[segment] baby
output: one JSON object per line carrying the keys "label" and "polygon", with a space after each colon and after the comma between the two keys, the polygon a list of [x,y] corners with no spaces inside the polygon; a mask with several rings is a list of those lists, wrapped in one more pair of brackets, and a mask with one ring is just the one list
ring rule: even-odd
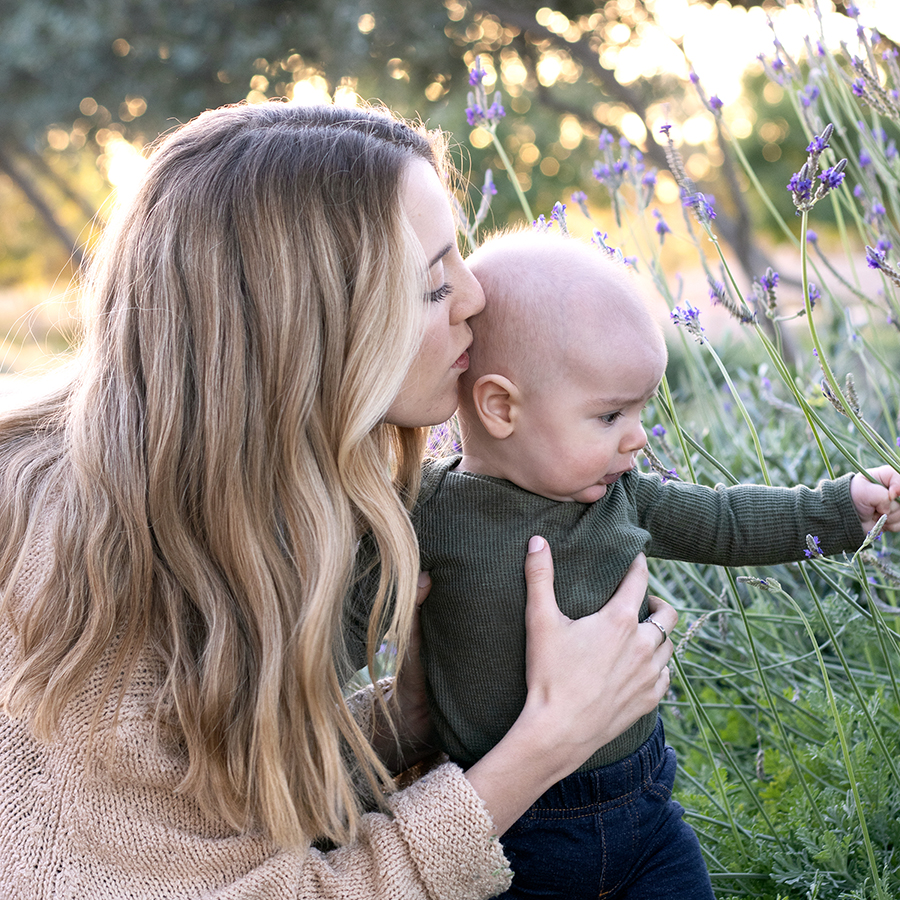
{"label": "baby", "polygon": [[[422,609],[423,652],[434,722],[443,748],[462,766],[471,765],[501,739],[525,704],[525,592],[521,566],[529,537],[545,536],[553,551],[556,595],[561,610],[573,619],[593,612],[606,603],[637,554],[728,566],[766,565],[803,559],[807,534],[815,535],[824,554],[856,550],[882,513],[888,513],[887,530],[900,528],[900,476],[887,465],[870,471],[875,483],[860,474],[793,489],[745,485],[714,489],[639,473],[635,458],[646,442],[640,414],[660,383],[667,361],[666,345],[630,271],[592,246],[558,234],[524,231],[503,234],[485,243],[468,260],[486,293],[486,309],[472,321],[474,336],[469,369],[459,384],[462,454],[427,463],[413,520],[419,537],[423,568],[431,572],[433,587]],[[681,818],[682,808],[670,798],[676,764],[655,711],[595,753],[580,770],[553,787],[502,839],[515,874],[511,896],[524,887],[543,896],[713,898],[697,839]]]}

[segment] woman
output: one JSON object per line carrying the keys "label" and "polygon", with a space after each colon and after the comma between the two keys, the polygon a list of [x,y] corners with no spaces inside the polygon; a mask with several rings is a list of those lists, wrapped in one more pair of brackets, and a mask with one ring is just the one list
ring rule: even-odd
{"label": "woman", "polygon": [[[647,574],[639,563],[602,614],[571,624],[554,607],[549,547],[535,538],[525,566],[530,589],[528,706],[503,743],[467,772],[442,764],[405,790],[391,793],[391,773],[426,751],[428,732],[414,638],[418,572],[417,550],[406,512],[416,493],[425,427],[451,415],[471,336],[465,319],[482,308],[482,294],[457,251],[439,141],[379,112],[272,104],[209,111],[160,143],[136,197],[109,227],[91,280],[88,331],[77,369],[66,388],[0,421],[2,625],[0,629],[0,893],[5,897],[489,897],[508,886],[509,873],[496,837],[546,788],[655,704],[666,689],[671,643],[636,622]],[[377,542],[383,573],[368,640],[368,658],[387,632],[410,662],[377,704],[364,695],[343,703],[340,677],[352,652],[341,637],[341,605],[352,581],[357,540],[365,531]],[[655,618],[671,631],[676,613],[659,600]],[[374,796],[382,811],[363,815],[361,793]]]}

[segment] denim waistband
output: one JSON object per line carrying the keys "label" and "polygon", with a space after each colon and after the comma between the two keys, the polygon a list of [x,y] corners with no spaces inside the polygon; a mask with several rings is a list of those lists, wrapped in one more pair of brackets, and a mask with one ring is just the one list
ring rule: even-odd
{"label": "denim waistband", "polygon": [[647,787],[653,781],[656,771],[664,761],[665,739],[662,719],[658,718],[655,728],[648,739],[631,755],[609,765],[571,774],[554,785],[535,802],[531,810],[569,808],[604,802]]}

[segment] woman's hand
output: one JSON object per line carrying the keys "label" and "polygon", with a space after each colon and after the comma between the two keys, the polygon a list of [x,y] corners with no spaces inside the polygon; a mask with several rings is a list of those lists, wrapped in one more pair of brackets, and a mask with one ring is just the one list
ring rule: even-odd
{"label": "woman's hand", "polygon": [[415,612],[406,655],[398,677],[391,689],[395,702],[395,723],[398,729],[399,745],[388,724],[379,720],[376,726],[373,744],[380,757],[390,771],[395,774],[414,765],[435,751],[434,736],[428,710],[425,685],[425,675],[420,656],[421,639],[420,626],[420,609],[431,588],[431,580],[427,573],[423,572],[419,576]]}
{"label": "woman's hand", "polygon": [[[639,623],[638,618],[648,581],[646,560],[642,554],[634,562],[616,592],[598,613],[570,621],[558,608],[553,590],[553,568],[550,550],[543,538],[532,538],[525,565],[528,599],[526,608],[528,693],[524,709],[507,735],[493,750],[467,771],[467,776],[488,807],[500,835],[552,784],[575,770],[598,748],[616,737],[643,715],[652,711],[668,689],[672,643],[653,622]],[[677,611],[659,598],[651,598],[652,617],[669,635],[677,623]]]}
{"label": "woman's hand", "polygon": [[[555,721],[553,741],[570,746],[575,769],[598,748],[623,732],[641,716],[653,710],[668,689],[669,679],[668,663],[675,648],[654,624],[639,624],[639,612],[648,581],[646,559],[642,553],[634,561],[613,597],[598,613],[576,620],[567,619],[557,606],[553,589],[553,569],[550,550],[539,537],[540,547],[526,558],[526,577],[529,589],[526,613],[528,694],[524,713]],[[652,598],[651,614],[668,635],[677,623],[677,611],[658,598]]]}

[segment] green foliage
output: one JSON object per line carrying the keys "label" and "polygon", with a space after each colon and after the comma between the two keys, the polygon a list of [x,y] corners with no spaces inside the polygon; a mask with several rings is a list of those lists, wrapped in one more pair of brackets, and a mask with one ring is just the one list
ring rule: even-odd
{"label": "green foliage", "polygon": [[[899,469],[900,391],[900,272],[888,260],[900,242],[898,226],[900,107],[880,97],[900,88],[900,73],[889,46],[879,60],[876,34],[860,28],[861,45],[837,56],[816,52],[781,69],[786,121],[810,149],[769,167],[758,148],[730,144],[756,194],[750,205],[775,231],[796,236],[800,296],[787,300],[772,271],[757,273],[749,290],[741,288],[720,248],[714,219],[678,165],[677,149],[670,146],[673,170],[692,211],[670,238],[693,244],[715,301],[735,317],[723,337],[704,332],[695,297],[685,297],[658,263],[662,238],[640,184],[647,167],[623,149],[631,168],[624,179],[606,178],[620,229],[600,239],[601,251],[626,257],[653,282],[683,328],[667,334],[672,362],[660,396],[644,416],[658,467],[703,484],[744,481],[791,485],[886,463]],[[680,774],[676,792],[700,837],[718,897],[770,900],[900,899],[900,573],[890,536],[880,536],[861,554],[740,572],[651,559],[651,590],[681,609],[675,677],[664,711],[668,738],[679,754]],[[810,174],[814,195],[825,170],[836,183],[843,164],[849,175],[811,205],[802,189],[784,190],[793,173]],[[821,221],[832,221],[847,259],[806,236]],[[811,12],[809,49],[816,47],[816,16]],[[564,229],[568,220],[557,206],[552,217]],[[821,296],[808,300],[813,277]],[[881,257],[863,248],[879,244]]]}
{"label": "green foliage", "polygon": [[[332,95],[342,85],[465,140],[466,67],[479,53],[498,71],[498,86],[509,93],[508,120],[499,137],[519,181],[538,205],[547,206],[578,184],[590,192],[593,205],[607,204],[605,192],[589,177],[602,127],[619,136],[623,114],[650,124],[667,105],[695,115],[702,111],[700,100],[680,76],[660,71],[623,85],[598,50],[638,51],[654,15],[654,2],[600,4],[571,0],[548,7],[543,2],[497,4],[489,0],[399,3],[388,0],[352,3],[323,0],[56,0],[0,0],[0,78],[6,87],[0,109],[0,172],[10,174],[3,157],[15,162],[22,178],[46,193],[51,210],[59,209],[58,195],[34,158],[43,155],[88,207],[98,208],[109,189],[82,182],[82,159],[102,162],[111,135],[142,145],[207,108],[227,103],[291,95],[296,82],[318,75]],[[47,213],[10,209],[23,202],[21,189],[0,190],[1,219],[9,222],[29,216],[24,230],[0,229],[0,253],[7,253],[5,281],[37,272],[51,278],[62,269],[89,216],[60,214],[62,229],[49,228],[61,250],[51,255],[47,246]],[[684,154],[713,161],[706,180],[715,185],[724,209],[739,211],[743,202],[738,186],[721,182],[714,138],[683,146]],[[462,172],[503,165],[495,146],[480,141],[471,149],[455,146]],[[520,212],[511,177],[499,177],[490,222],[501,226]],[[642,146],[657,166],[665,166],[662,149],[651,134]],[[550,58],[564,69],[556,80],[539,76],[539,67]],[[794,127],[779,143],[788,158],[801,130]],[[750,253],[745,234],[736,245]],[[683,46],[673,37],[672,51],[683,52]],[[689,0],[704,7],[710,0]]]}

